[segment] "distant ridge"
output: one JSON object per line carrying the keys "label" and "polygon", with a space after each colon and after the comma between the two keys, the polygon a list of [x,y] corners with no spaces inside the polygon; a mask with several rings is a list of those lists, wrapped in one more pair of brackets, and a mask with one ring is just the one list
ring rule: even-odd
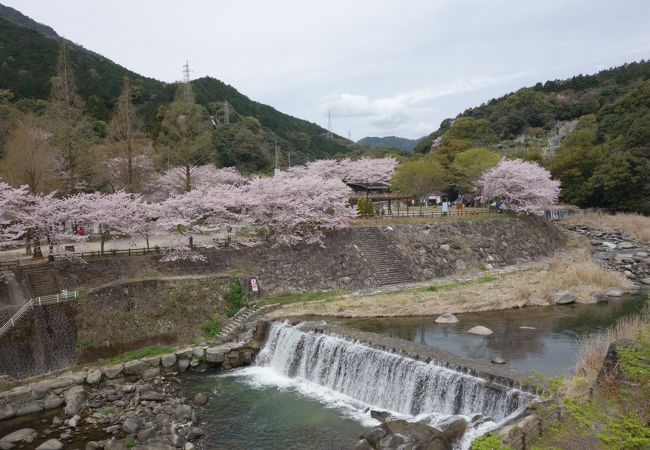
{"label": "distant ridge", "polygon": [[391,148],[397,148],[404,151],[412,151],[413,149],[422,138],[418,139],[410,139],[393,136],[388,136],[384,137],[365,137],[356,142],[358,145],[371,147],[374,148],[382,147]]}

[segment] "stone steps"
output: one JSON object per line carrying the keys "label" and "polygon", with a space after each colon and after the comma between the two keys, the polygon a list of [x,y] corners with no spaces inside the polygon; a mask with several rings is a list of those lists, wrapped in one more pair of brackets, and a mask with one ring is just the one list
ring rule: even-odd
{"label": "stone steps", "polygon": [[55,272],[51,269],[47,267],[37,267],[35,268],[29,268],[23,269],[23,273],[32,297],[34,298],[47,295],[57,294],[60,290],[56,277]]}
{"label": "stone steps", "polygon": [[363,228],[358,230],[359,237],[355,243],[360,252],[366,261],[373,274],[376,284],[379,286],[415,281],[413,275],[404,267],[404,263],[398,255],[396,247],[392,242],[382,235],[380,230],[376,228]]}

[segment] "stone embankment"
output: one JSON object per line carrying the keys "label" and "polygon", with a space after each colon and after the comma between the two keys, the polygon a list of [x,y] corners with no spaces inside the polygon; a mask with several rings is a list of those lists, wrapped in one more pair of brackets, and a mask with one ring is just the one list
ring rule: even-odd
{"label": "stone embankment", "polygon": [[454,442],[460,439],[468,428],[468,422],[460,416],[452,416],[437,428],[432,427],[423,423],[415,423],[384,416],[384,412],[371,411],[371,415],[382,422],[381,426],[372,429],[362,435],[354,450],[385,450],[410,449],[443,450],[451,450]]}
{"label": "stone embankment", "polygon": [[[188,371],[202,371],[208,369],[230,369],[251,364],[258,347],[255,343],[232,343],[213,347],[202,346],[183,349],[167,354],[139,359],[104,367],[91,368],[67,373],[48,379],[20,386],[0,393],[0,420],[51,410],[63,409],[43,430],[24,428],[0,437],[0,449],[40,448],[44,449],[73,448],[121,450],[127,448],[158,450],[167,449],[195,449],[194,442],[205,433],[199,426],[200,419],[194,406],[206,404],[208,398],[199,393],[192,402],[179,394],[180,374]],[[86,446],[74,445],[81,436]],[[101,436],[95,440],[90,440],[89,436]]]}
{"label": "stone embankment", "polygon": [[621,233],[596,230],[584,225],[574,224],[563,224],[564,228],[583,235],[587,237],[593,249],[593,257],[607,268],[617,271],[630,280],[650,286],[650,245],[629,239]]}

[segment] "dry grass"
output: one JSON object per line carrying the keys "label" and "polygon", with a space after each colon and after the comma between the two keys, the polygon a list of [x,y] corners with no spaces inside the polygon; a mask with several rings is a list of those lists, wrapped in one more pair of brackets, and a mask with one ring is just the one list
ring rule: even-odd
{"label": "dry grass", "polygon": [[583,224],[595,229],[611,232],[619,232],[626,235],[635,240],[647,243],[650,243],[650,217],[646,217],[638,214],[619,213],[612,215],[597,213],[590,213],[583,215],[573,215],[563,220],[568,223]]}
{"label": "dry grass", "polygon": [[632,283],[619,273],[605,269],[592,259],[591,255],[586,250],[578,250],[570,257],[556,260],[550,266],[548,274],[542,281],[537,291],[542,298],[551,301],[554,293],[560,290],[571,290],[583,302],[587,303],[595,301],[590,294],[595,291],[604,290],[613,287],[628,289],[632,287]]}
{"label": "dry grass", "polygon": [[631,283],[618,274],[605,270],[592,261],[590,255],[582,249],[576,249],[557,257],[544,259],[516,272],[499,275],[483,272],[472,281],[458,282],[452,279],[434,280],[429,287],[412,288],[401,291],[359,295],[350,295],[310,302],[295,303],[284,307],[272,313],[272,317],[304,316],[377,317],[420,316],[447,313],[458,313],[506,309],[538,304],[541,299],[551,303],[553,293],[559,290],[568,289],[575,293],[581,303],[591,303],[596,301],[591,295],[592,291],[602,290],[612,287],[629,288]]}
{"label": "dry grass", "polygon": [[[637,314],[623,317],[617,321],[615,325],[600,333],[591,336],[580,341],[578,360],[574,374],[586,380],[586,386],[591,386],[595,383],[610,344],[619,339],[629,339],[633,340],[638,334],[650,321],[650,309],[647,305]],[[576,387],[569,384],[568,388],[575,394]]]}

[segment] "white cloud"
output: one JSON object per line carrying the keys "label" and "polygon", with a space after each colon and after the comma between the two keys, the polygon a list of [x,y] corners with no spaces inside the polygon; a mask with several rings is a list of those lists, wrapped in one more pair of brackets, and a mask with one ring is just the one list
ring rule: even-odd
{"label": "white cloud", "polygon": [[512,74],[494,77],[490,76],[477,76],[463,80],[456,80],[441,86],[429,86],[424,88],[403,93],[390,97],[372,99],[365,95],[348,93],[327,95],[321,99],[319,110],[324,116],[330,111],[334,119],[365,119],[374,129],[383,130],[385,134],[404,134],[408,136],[417,136],[430,133],[438,126],[431,122],[422,121],[422,117],[431,117],[436,110],[434,102],[438,98],[469,92],[525,77],[525,71]]}

